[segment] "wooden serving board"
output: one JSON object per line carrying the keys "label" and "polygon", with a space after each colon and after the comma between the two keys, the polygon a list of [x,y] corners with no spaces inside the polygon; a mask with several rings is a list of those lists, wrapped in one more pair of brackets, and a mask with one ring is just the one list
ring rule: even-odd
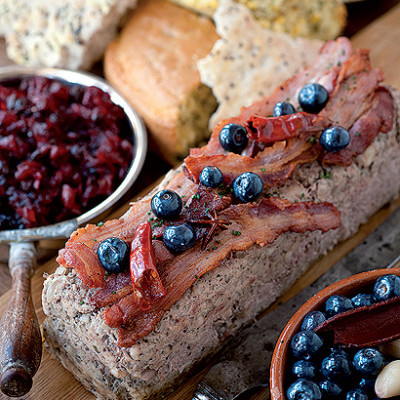
{"label": "wooden serving board", "polygon": [[[385,73],[387,83],[400,88],[400,77],[397,66],[400,59],[400,48],[398,44],[400,37],[400,4],[366,28],[353,38],[353,42],[356,47],[370,48],[372,61],[375,66],[381,66]],[[49,354],[45,350],[41,366],[34,380],[33,390],[23,399],[38,400],[93,400],[94,396],[85,390],[68,371],[63,368],[59,362],[50,358]],[[325,257],[314,264],[298,282],[279,301],[285,301],[314,281],[356,246],[400,206],[400,198],[383,208],[364,225],[355,236],[340,244]],[[43,274],[53,272],[56,267],[55,259],[38,266],[32,279],[32,291],[35,305],[39,320],[43,322],[44,316],[41,304],[41,293],[43,281]],[[188,380],[184,386],[168,399],[170,400],[189,400],[196,385],[206,371],[205,370]],[[2,284],[9,284],[9,278],[4,265],[0,265],[0,289]],[[9,291],[0,297],[0,313],[2,313],[9,298]],[[129,205],[125,205],[110,217],[118,217],[126,211]],[[267,399],[267,392],[264,391],[252,398],[255,399]],[[0,394],[0,400],[8,399],[5,395]]]}

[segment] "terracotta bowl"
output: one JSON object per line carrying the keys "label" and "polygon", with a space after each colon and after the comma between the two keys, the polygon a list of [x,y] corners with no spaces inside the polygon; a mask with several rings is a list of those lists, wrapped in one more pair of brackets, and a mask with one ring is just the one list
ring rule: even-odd
{"label": "terracotta bowl", "polygon": [[326,300],[331,296],[336,294],[351,297],[363,291],[366,287],[370,287],[372,292],[373,285],[378,278],[384,275],[393,274],[400,276],[400,268],[382,268],[357,274],[337,282],[327,287],[319,292],[307,301],[293,316],[285,327],[278,340],[272,357],[270,373],[270,382],[271,400],[284,400],[286,397],[286,388],[285,383],[287,363],[289,356],[291,337],[300,330],[301,324],[305,316],[312,311],[321,310]]}

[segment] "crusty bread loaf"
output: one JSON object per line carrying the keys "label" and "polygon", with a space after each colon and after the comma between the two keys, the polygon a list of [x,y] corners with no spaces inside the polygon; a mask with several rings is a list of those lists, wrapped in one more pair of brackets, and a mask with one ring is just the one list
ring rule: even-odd
{"label": "crusty bread loaf", "polygon": [[[233,253],[222,262],[220,266],[201,277],[170,310],[166,312],[154,331],[130,348],[121,348],[117,346],[116,332],[105,324],[102,309],[95,308],[89,301],[91,290],[82,286],[74,271],[61,267],[45,281],[43,295],[43,308],[47,318],[44,327],[47,349],[67,367],[83,385],[100,399],[158,399],[185,375],[197,362],[219,349],[226,338],[235,333],[269,305],[297,279],[311,263],[323,255],[337,243],[354,234],[362,223],[386,203],[398,195],[400,187],[400,93],[391,88],[394,99],[395,122],[390,132],[378,135],[372,144],[347,167],[337,166],[324,169],[317,163],[305,164],[299,167],[293,176],[279,189],[280,195],[292,202],[307,200],[332,202],[341,212],[342,224],[340,228],[326,232],[284,233],[272,244],[262,248],[255,245],[246,251]],[[161,185],[165,185],[175,172],[171,173]]]}
{"label": "crusty bread loaf", "polygon": [[94,0],[86,2],[80,0],[58,1],[38,0],[34,1],[20,0],[1,0],[0,5],[0,35],[6,38],[8,56],[15,62],[20,64],[37,66],[60,67],[74,69],[88,69],[101,58],[108,43],[114,38],[119,24],[123,16],[136,5],[136,0]]}
{"label": "crusty bread loaf", "polygon": [[[279,32],[285,32],[294,37],[301,36],[301,37],[314,38],[326,40],[336,38],[344,28],[347,12],[342,0],[327,0],[323,1],[307,0],[236,0],[247,6],[264,27]],[[176,3],[194,10],[201,13],[212,16],[219,4],[219,0],[171,0]]]}
{"label": "crusty bread loaf", "polygon": [[196,64],[197,60],[209,53],[218,36],[211,20],[184,9],[165,0],[150,0],[141,2],[125,26],[119,38],[108,47],[105,56],[105,76],[117,88],[118,88],[144,119],[161,153],[167,159],[175,163],[177,157],[187,154],[189,148],[209,135],[208,124],[209,117],[216,107],[216,102],[209,89],[200,83],[200,78]]}

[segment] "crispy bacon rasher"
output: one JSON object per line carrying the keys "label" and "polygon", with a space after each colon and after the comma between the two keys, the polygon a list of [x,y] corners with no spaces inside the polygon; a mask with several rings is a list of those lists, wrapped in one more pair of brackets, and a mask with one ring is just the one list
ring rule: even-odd
{"label": "crispy bacon rasher", "polygon": [[[142,337],[143,332],[151,332],[167,310],[191,287],[196,280],[209,271],[219,266],[222,261],[233,251],[246,250],[254,244],[262,246],[272,243],[281,234],[288,231],[298,232],[319,229],[324,232],[330,229],[334,229],[340,226],[340,214],[335,207],[328,203],[315,204],[311,202],[296,203],[292,204],[285,200],[277,198],[262,198],[257,203],[232,205],[220,213],[221,218],[232,220],[229,229],[220,232],[217,239],[221,244],[206,253],[202,252],[199,243],[194,247],[166,261],[157,259],[157,265],[162,283],[166,291],[166,296],[154,303],[151,308],[144,313],[132,306],[132,299],[128,296],[106,310],[107,316],[106,323],[113,327],[118,327],[119,335],[119,345],[123,347],[129,347]],[[240,236],[231,235],[233,231],[240,232]]]}
{"label": "crispy bacon rasher", "polygon": [[[370,63],[368,50],[362,49],[352,50],[348,39],[340,38],[333,44],[326,44],[314,64],[276,90],[271,97],[243,109],[239,116],[223,121],[215,128],[208,144],[200,149],[194,149],[185,160],[187,174],[194,182],[198,182],[202,168],[206,165],[216,166],[224,173],[224,182],[229,185],[243,171],[237,166],[244,165],[246,170],[257,173],[261,176],[265,185],[272,186],[290,177],[297,165],[315,160],[319,158],[325,163],[340,165],[349,165],[353,157],[364,151],[379,132],[388,132],[393,124],[393,106],[390,93],[378,84],[384,79],[381,69],[373,69]],[[295,114],[277,117],[267,116],[273,112],[271,108],[277,101],[292,100],[292,104],[298,104],[294,97],[305,83],[312,81],[324,84],[330,96],[327,105],[317,116],[301,112]],[[240,123],[247,127],[249,144],[242,154],[229,153],[222,148],[219,142],[219,132],[227,123]],[[317,142],[322,131],[330,125],[339,125],[350,131],[351,140],[349,145],[345,150],[335,153],[326,153],[319,145],[312,146],[310,140],[312,135],[312,142]],[[315,70],[315,66],[328,61],[329,68]],[[301,83],[297,91],[293,90],[293,82]]]}

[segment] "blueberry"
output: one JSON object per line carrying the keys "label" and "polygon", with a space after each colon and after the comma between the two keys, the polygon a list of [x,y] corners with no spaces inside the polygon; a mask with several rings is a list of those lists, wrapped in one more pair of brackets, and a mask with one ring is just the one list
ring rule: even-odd
{"label": "blueberry", "polygon": [[303,379],[302,378],[297,380],[292,384],[290,386],[287,391],[287,396],[289,400],[317,400],[321,399],[321,392],[317,384],[309,380]]}
{"label": "blueberry", "polygon": [[233,188],[235,196],[243,203],[251,202],[257,200],[260,196],[262,192],[263,188],[263,183],[261,179],[257,174],[251,172],[243,173],[236,178],[233,184]]}
{"label": "blueberry", "polygon": [[373,394],[375,393],[374,390],[376,378],[375,377],[371,378],[367,377],[363,377],[360,381],[359,384],[359,388],[369,395],[369,394]]}
{"label": "blueberry", "polygon": [[301,359],[309,360],[315,355],[319,353],[323,344],[321,338],[315,333],[311,331],[303,331],[295,334],[291,341],[291,347],[293,354],[296,358]]}
{"label": "blueberry", "polygon": [[248,141],[247,131],[245,127],[241,125],[232,123],[224,126],[221,130],[219,136],[219,141],[222,147],[226,150],[234,153],[239,154],[247,147]]}
{"label": "blueberry", "polygon": [[292,114],[296,112],[294,107],[291,103],[285,102],[280,102],[276,104],[273,110],[273,116],[276,117],[284,115]]}
{"label": "blueberry", "polygon": [[303,320],[301,327],[302,332],[303,331],[308,330],[310,331],[314,331],[317,326],[326,320],[325,315],[320,311],[311,311],[313,312],[308,313]]}
{"label": "blueberry", "polygon": [[328,93],[326,89],[321,85],[317,83],[308,83],[301,89],[298,96],[298,100],[300,105],[305,112],[316,114],[320,112],[325,106],[328,100]]}
{"label": "blueberry", "polygon": [[161,219],[170,220],[174,219],[178,217],[182,209],[182,200],[180,196],[175,192],[171,190],[163,190],[156,193],[153,197],[151,201],[151,208],[153,212],[157,217]]}
{"label": "blueberry", "polygon": [[125,271],[129,267],[129,262],[130,250],[128,244],[124,240],[114,237],[110,237],[101,242],[98,248],[97,252],[100,262],[105,270],[111,273],[117,273]]}
{"label": "blueberry", "polygon": [[319,382],[319,384],[320,390],[324,399],[326,397],[330,397],[339,396],[342,392],[342,388],[336,383],[332,381],[328,380],[323,380]]}
{"label": "blueberry", "polygon": [[340,354],[334,353],[329,356],[323,359],[321,366],[321,371],[322,375],[329,379],[334,380],[339,378],[343,378],[351,374],[350,370],[349,365],[347,358]]}
{"label": "blueberry", "polygon": [[341,313],[350,310],[354,308],[353,305],[352,301],[348,298],[343,296],[337,295],[333,295],[326,301],[325,306],[326,316],[330,317],[339,313]]}
{"label": "blueberry", "polygon": [[219,168],[212,166],[206,166],[202,171],[200,175],[200,182],[205,186],[215,188],[222,184],[223,182],[223,175]]}
{"label": "blueberry", "polygon": [[384,360],[382,354],[377,350],[373,348],[365,348],[358,351],[355,355],[353,359],[353,365],[357,371],[364,375],[377,375],[383,367]]}
{"label": "blueberry", "polygon": [[332,347],[331,348],[331,354],[338,354],[346,358],[346,359],[348,358],[348,354],[345,349],[344,349],[338,346],[340,345],[336,345]]}
{"label": "blueberry", "polygon": [[373,294],[360,293],[350,299],[352,300],[354,306],[357,307],[368,306],[372,305],[375,301],[375,298]]}
{"label": "blueberry", "polygon": [[292,371],[293,375],[297,378],[302,378],[311,379],[315,377],[316,375],[316,366],[312,362],[304,360],[299,360],[294,363],[292,367]]}
{"label": "blueberry", "polygon": [[176,253],[184,251],[193,246],[195,242],[196,238],[196,234],[194,228],[189,224],[185,223],[180,225],[172,225],[167,227],[164,232],[163,237],[164,242],[168,249]]}
{"label": "blueberry", "polygon": [[338,125],[333,125],[323,131],[320,137],[320,144],[326,151],[330,152],[334,152],[339,151],[347,147],[350,142],[350,136],[348,131],[344,128]]}
{"label": "blueberry", "polygon": [[374,292],[375,296],[379,301],[386,300],[393,297],[400,295],[400,278],[396,275],[392,274],[388,274],[381,277],[376,281],[374,288]]}
{"label": "blueberry", "polygon": [[367,395],[363,390],[359,389],[354,389],[347,392],[346,396],[346,400],[368,400],[368,396]]}

